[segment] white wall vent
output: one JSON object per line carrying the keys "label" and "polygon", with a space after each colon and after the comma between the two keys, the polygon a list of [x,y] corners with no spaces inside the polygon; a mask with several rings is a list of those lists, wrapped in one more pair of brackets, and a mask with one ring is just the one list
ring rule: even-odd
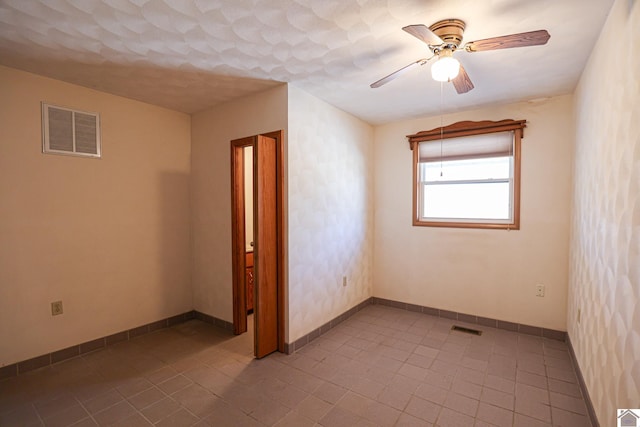
{"label": "white wall vent", "polygon": [[101,157],[100,124],[99,114],[74,110],[42,103],[43,153],[66,154],[89,157]]}

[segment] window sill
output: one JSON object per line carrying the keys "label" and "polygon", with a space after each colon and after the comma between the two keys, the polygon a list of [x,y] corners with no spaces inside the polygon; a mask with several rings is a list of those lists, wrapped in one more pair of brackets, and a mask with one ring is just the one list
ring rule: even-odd
{"label": "window sill", "polygon": [[484,229],[518,230],[520,229],[519,224],[515,223],[508,224],[504,223],[493,223],[471,222],[455,222],[433,221],[422,221],[414,218],[413,222],[413,226],[431,227],[450,228]]}

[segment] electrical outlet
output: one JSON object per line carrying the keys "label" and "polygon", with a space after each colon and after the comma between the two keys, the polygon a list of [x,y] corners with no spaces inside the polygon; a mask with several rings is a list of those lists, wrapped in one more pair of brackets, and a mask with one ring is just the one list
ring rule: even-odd
{"label": "electrical outlet", "polygon": [[51,302],[51,310],[52,316],[60,315],[63,314],[63,306],[62,301]]}
{"label": "electrical outlet", "polygon": [[541,284],[537,284],[539,285],[536,285],[536,296],[539,297],[544,297],[545,295],[545,286]]}
{"label": "electrical outlet", "polygon": [[347,285],[347,278],[348,277],[344,276],[343,277],[342,283],[343,287],[346,287]]}

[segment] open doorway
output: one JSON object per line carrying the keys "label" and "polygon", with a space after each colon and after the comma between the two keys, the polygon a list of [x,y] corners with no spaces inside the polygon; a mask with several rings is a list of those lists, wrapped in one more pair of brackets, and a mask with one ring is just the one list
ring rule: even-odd
{"label": "open doorway", "polygon": [[[234,333],[241,334],[247,331],[247,314],[253,312],[254,354],[259,358],[276,351],[284,352],[284,293],[283,276],[284,272],[283,181],[284,175],[282,130],[231,141],[232,227],[233,289],[233,309]],[[252,188],[252,194],[248,193],[247,188]],[[252,179],[252,187],[246,180]]]}
{"label": "open doorway", "polygon": [[[253,315],[254,307],[254,263],[253,261],[254,255],[253,251],[254,247],[254,225],[253,220],[254,216],[253,169],[253,145],[243,147],[244,163],[244,216],[245,220],[244,224],[245,232],[245,272],[246,304],[247,316]],[[253,319],[248,317],[248,323]]]}

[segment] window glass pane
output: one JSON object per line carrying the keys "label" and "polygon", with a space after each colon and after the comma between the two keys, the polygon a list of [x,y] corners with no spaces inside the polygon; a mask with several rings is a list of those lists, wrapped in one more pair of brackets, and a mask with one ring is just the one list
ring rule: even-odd
{"label": "window glass pane", "polygon": [[461,160],[451,161],[441,162],[420,163],[421,181],[436,181],[467,180],[502,179],[508,179],[510,176],[510,163],[511,157],[497,157],[492,158],[485,158]]}
{"label": "window glass pane", "polygon": [[510,218],[510,184],[506,182],[497,182],[495,183],[472,183],[423,185],[422,204],[424,218],[476,219],[487,219],[506,220]]}

